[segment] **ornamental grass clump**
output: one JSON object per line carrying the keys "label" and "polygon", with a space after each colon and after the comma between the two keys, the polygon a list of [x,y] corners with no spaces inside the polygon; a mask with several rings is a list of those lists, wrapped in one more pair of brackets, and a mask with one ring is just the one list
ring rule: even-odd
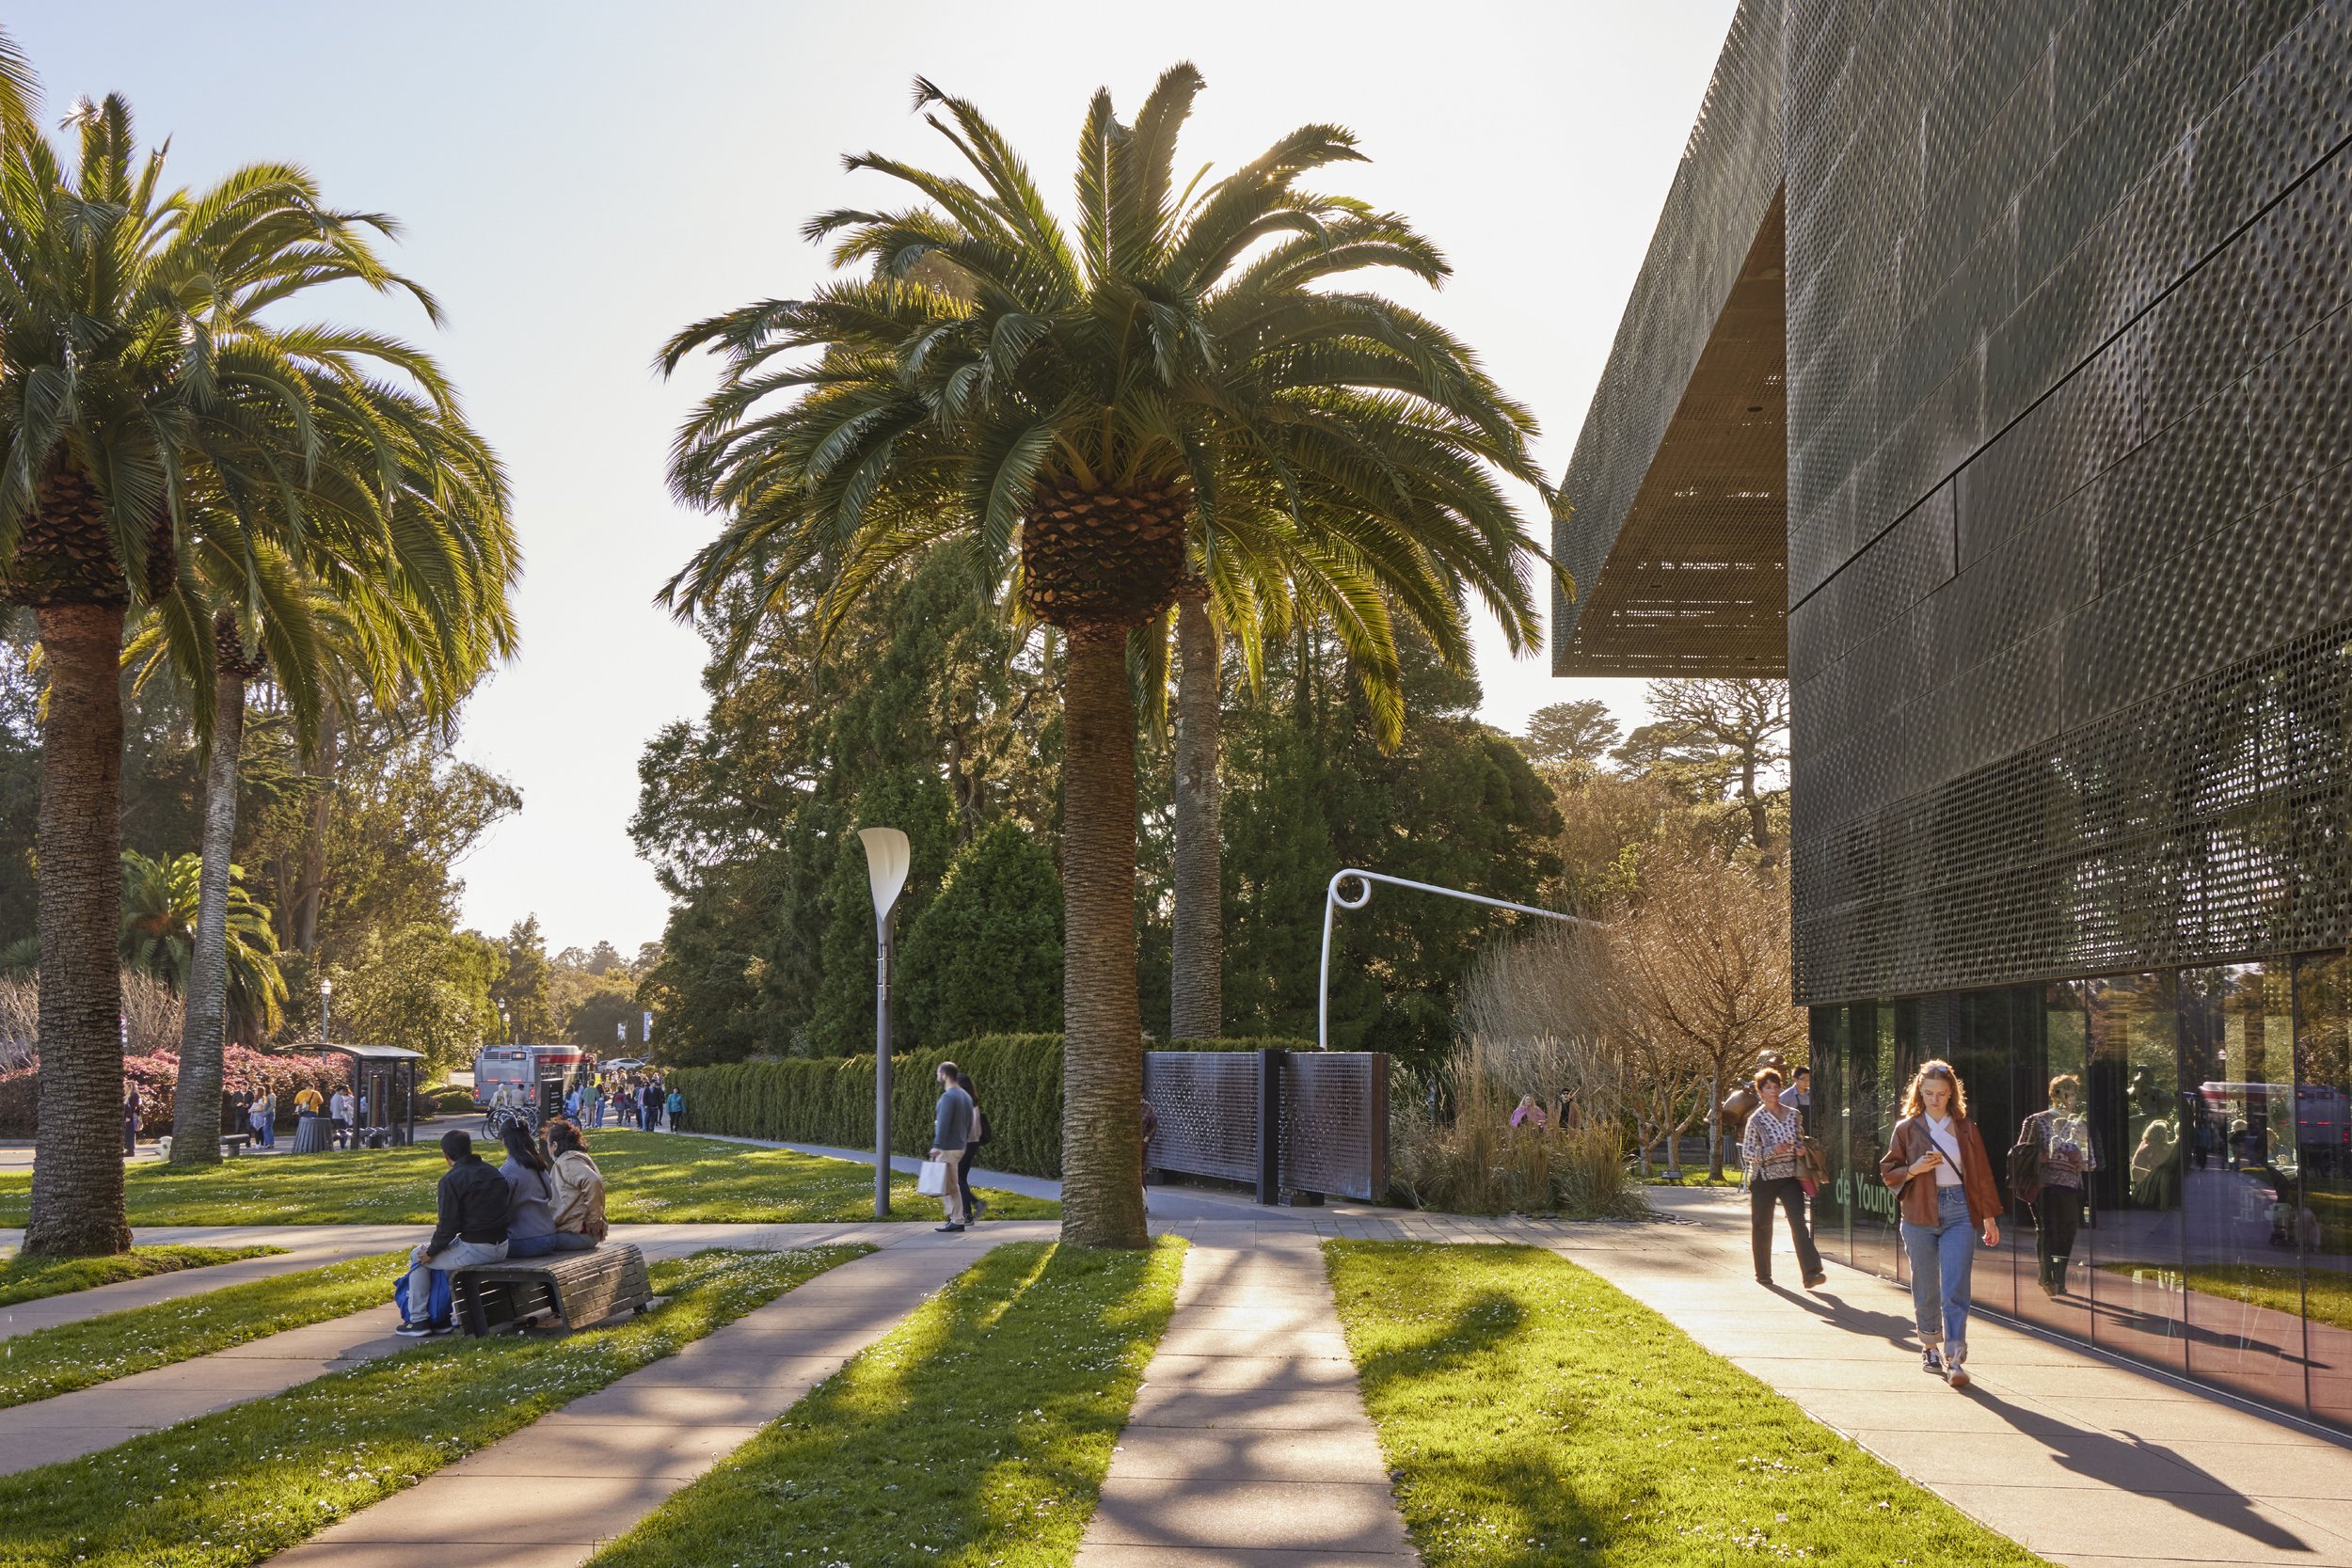
{"label": "ornamental grass clump", "polygon": [[1398,1195],[1418,1207],[1461,1213],[1556,1213],[1578,1219],[1633,1219],[1646,1212],[1645,1201],[1627,1181],[1619,1126],[1613,1117],[1588,1116],[1571,1129],[1556,1126],[1553,1105],[1511,1124],[1521,1100],[1483,1044],[1473,1041],[1442,1069],[1437,1099],[1448,1114],[1434,1114],[1423,1102],[1401,1101],[1391,1121],[1391,1185]]}

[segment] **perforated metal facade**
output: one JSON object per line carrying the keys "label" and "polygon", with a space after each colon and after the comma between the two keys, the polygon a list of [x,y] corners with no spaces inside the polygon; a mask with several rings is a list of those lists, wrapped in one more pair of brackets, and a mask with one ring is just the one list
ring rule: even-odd
{"label": "perforated metal facade", "polygon": [[1577,597],[1554,596],[1554,674],[1777,675],[1784,670],[1785,470],[1781,238],[1780,0],[1748,0],[1737,13],[1562,484],[1569,514],[1554,527],[1554,553],[1576,581]]}
{"label": "perforated metal facade", "polygon": [[1791,0],[1786,28],[1789,602],[1794,897],[1800,999],[1825,1002],[2342,945],[2352,924],[2352,727],[2345,705],[2352,663],[2352,6],[2194,0],[2179,5],[1979,0],[1859,7]]}
{"label": "perforated metal facade", "polygon": [[[1564,484],[1576,512],[1554,533],[1582,595],[1555,623],[1558,673],[1787,673],[1792,685],[1792,889],[1799,1000],[1820,1004],[2342,946],[2352,928],[2352,0],[1756,0],[1740,10]],[[1770,578],[1786,599],[1786,624],[1724,586]]]}

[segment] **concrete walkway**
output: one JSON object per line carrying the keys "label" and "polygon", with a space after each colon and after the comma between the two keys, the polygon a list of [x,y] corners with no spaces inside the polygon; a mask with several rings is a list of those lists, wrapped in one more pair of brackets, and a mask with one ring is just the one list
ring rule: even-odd
{"label": "concrete walkway", "polygon": [[69,1460],[232,1405],[275,1395],[302,1383],[396,1351],[412,1342],[394,1336],[398,1316],[389,1302],[381,1307],[259,1338],[225,1350],[43,1400],[0,1410],[0,1475]]}
{"label": "concrete walkway", "polygon": [[[1820,1293],[1753,1283],[1744,1198],[1695,1191],[1654,1193],[1658,1205],[1697,1224],[1589,1234],[1598,1227],[1566,1227],[1548,1244],[1671,1319],[1706,1348],[1736,1362],[1807,1411],[1985,1524],[2056,1562],[2089,1568],[2156,1568],[2160,1565],[2298,1564],[2308,1568],[2352,1568],[2352,1447],[2076,1348],[1989,1320],[1973,1320],[1968,1337],[1973,1386],[1958,1393],[1921,1374],[1908,1290],[1840,1265]],[[1775,1262],[1776,1277],[1796,1280],[1793,1255]],[[1784,1222],[1777,1249],[1790,1253]]]}
{"label": "concrete walkway", "polygon": [[574,1568],[753,1435],[976,1260],[986,1246],[899,1227],[880,1251],[834,1268],[669,1356],[625,1376],[374,1505],[361,1510],[271,1560],[295,1568]]}
{"label": "concrete walkway", "polygon": [[[253,1240],[237,1231],[217,1229],[191,1232],[199,1239],[186,1243],[228,1247],[269,1244],[287,1248],[283,1253],[157,1275],[0,1307],[0,1341],[23,1333],[186,1297],[389,1249],[413,1238],[418,1227],[340,1227],[324,1235],[307,1231],[289,1235],[284,1227],[254,1227],[273,1240]],[[151,1232],[139,1235],[139,1244],[172,1244],[154,1243]]]}
{"label": "concrete walkway", "polygon": [[1241,1244],[1197,1244],[1188,1252],[1174,1314],[1152,1361],[1077,1556],[1076,1568],[1170,1568],[1197,1564],[1277,1563],[1302,1568],[1418,1568],[1395,1504],[1386,1468],[1342,1334],[1316,1235],[1301,1232]]}

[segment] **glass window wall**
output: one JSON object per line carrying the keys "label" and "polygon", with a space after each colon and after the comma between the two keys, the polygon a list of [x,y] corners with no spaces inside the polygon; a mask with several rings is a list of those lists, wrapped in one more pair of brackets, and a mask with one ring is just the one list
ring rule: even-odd
{"label": "glass window wall", "polygon": [[2294,1117],[2302,1201],[2293,1213],[2280,1217],[2305,1267],[2308,1394],[2312,1414],[2320,1418],[2352,1428],[2352,958],[2336,955],[2304,958],[2296,965],[2295,997],[2298,1068]]}
{"label": "glass window wall", "polygon": [[2298,1156],[2293,1127],[2295,1086],[2292,995],[2289,965],[2234,965],[2183,973],[2179,989],[2184,1073],[2182,1182],[2188,1366],[2195,1375],[2281,1405],[2299,1406],[2305,1396],[2301,1266],[2290,1218],[2301,1206]]}
{"label": "glass window wall", "polygon": [[2169,974],[2098,978],[2087,983],[2090,1021],[2090,1109],[2093,1139],[2106,1158],[2092,1179],[2095,1257],[2090,1275],[2093,1341],[2106,1348],[2185,1372],[2181,1112],[2174,977]]}
{"label": "glass window wall", "polygon": [[2019,1135],[2034,1139],[2042,1190],[2030,1206],[2011,1205],[2024,1220],[2017,1236],[2022,1256],[2016,1300],[2020,1317],[2042,1327],[2079,1339],[2090,1338],[2090,1285],[2097,1232],[2091,1224],[2091,1204],[2103,1159],[2089,1118],[2086,1086],[2090,1076],[2089,1015],[2084,985],[2077,981],[2024,989],[2024,1002],[2032,1011],[2020,1053],[2033,1092],[2019,1117]]}

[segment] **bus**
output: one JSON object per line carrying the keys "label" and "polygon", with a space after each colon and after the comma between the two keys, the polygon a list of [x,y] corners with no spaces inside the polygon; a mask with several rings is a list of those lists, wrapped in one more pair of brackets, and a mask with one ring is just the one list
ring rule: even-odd
{"label": "bus", "polygon": [[475,1055],[473,1072],[473,1097],[476,1106],[486,1111],[499,1102],[500,1090],[505,1091],[504,1104],[534,1110],[534,1122],[550,1113],[543,1103],[542,1085],[554,1084],[554,1105],[560,1108],[564,1086],[582,1071],[595,1069],[596,1056],[586,1049],[572,1045],[516,1045],[486,1046]]}

